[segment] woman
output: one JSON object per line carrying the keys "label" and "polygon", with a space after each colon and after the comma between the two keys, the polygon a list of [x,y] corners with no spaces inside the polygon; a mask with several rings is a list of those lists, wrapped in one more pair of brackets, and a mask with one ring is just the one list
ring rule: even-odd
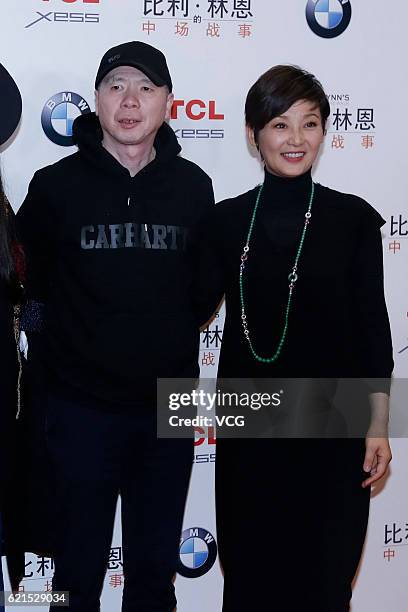
{"label": "woman", "polygon": [[[263,379],[256,388],[265,391],[265,379],[299,378],[306,381],[323,379],[327,382],[314,395],[308,419],[302,413],[305,403],[293,385],[282,409],[266,416],[268,429],[258,433],[258,440],[218,440],[216,475],[217,524],[220,556],[224,572],[224,612],[254,610],[262,612],[275,611],[347,612],[351,595],[351,584],[358,565],[366,532],[371,485],[384,474],[391,457],[387,434],[389,378],[393,368],[391,338],[383,291],[381,233],[382,217],[365,201],[313,183],[311,171],[321,146],[330,109],[323,88],[314,76],[294,66],[276,66],[261,76],[248,93],[245,112],[249,144],[257,148],[266,170],[263,184],[216,207],[215,218],[211,220],[212,250],[216,253],[223,273],[227,310],[218,378]],[[371,423],[361,436],[346,440],[338,430],[330,440],[333,414],[329,407],[337,378],[370,377],[368,392],[371,409]]]}
{"label": "woman", "polygon": [[[16,418],[18,410],[19,394],[19,364],[15,328],[15,316],[14,309],[20,298],[21,291],[22,261],[22,255],[16,242],[14,232],[13,213],[6,199],[0,176],[0,373],[0,430],[1,434],[0,447],[0,467],[1,471],[0,490],[0,558],[4,551],[3,542],[5,526],[13,513],[10,506],[11,498],[10,494],[13,486],[12,473],[16,466],[15,459],[15,452]],[[0,566],[0,591],[3,591],[1,568]]]}

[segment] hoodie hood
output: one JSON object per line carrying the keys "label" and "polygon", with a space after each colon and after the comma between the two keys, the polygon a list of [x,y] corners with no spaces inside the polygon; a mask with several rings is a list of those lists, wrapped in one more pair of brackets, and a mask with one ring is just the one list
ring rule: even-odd
{"label": "hoodie hood", "polygon": [[[80,153],[91,163],[108,172],[116,174],[129,174],[127,169],[120,164],[102,145],[103,134],[99,120],[95,113],[91,112],[80,116],[76,118],[73,124],[73,143],[78,146]],[[181,151],[181,147],[173,130],[165,121],[157,132],[154,144],[156,152],[155,163],[166,163],[177,156]]]}

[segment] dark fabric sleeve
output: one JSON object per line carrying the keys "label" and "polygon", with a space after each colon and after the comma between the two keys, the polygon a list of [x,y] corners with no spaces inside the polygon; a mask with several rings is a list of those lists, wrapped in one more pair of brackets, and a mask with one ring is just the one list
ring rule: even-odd
{"label": "dark fabric sleeve", "polygon": [[359,233],[359,239],[354,266],[355,327],[356,348],[358,352],[360,376],[364,377],[370,392],[383,392],[389,394],[393,367],[393,357],[391,333],[384,293],[383,252],[381,232],[380,228],[386,222],[372,209],[363,218]]}
{"label": "dark fabric sleeve", "polygon": [[30,183],[27,195],[16,216],[17,236],[23,247],[26,260],[26,278],[25,287],[27,300],[43,303],[46,298],[49,281],[49,271],[51,256],[51,238],[50,229],[52,225],[52,221],[45,198],[42,194],[42,178],[37,171]]}
{"label": "dark fabric sleeve", "polygon": [[214,219],[215,202],[211,179],[200,186],[199,198],[201,203],[202,216],[192,232],[191,245],[191,256],[194,263],[194,280],[193,289],[195,310],[199,327],[201,327],[211,319],[220,303],[224,293],[223,277],[217,252],[212,224]]}
{"label": "dark fabric sleeve", "polygon": [[6,214],[6,230],[8,237],[10,246],[10,250],[13,261],[14,270],[9,283],[10,298],[13,304],[21,303],[23,296],[23,285],[25,278],[25,266],[24,255],[22,247],[18,242],[16,235],[15,213],[6,196],[3,200]]}

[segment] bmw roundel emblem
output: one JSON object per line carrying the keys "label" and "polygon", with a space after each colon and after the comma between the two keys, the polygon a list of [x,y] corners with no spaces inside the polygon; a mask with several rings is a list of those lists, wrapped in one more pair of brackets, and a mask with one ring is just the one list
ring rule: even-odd
{"label": "bmw roundel emblem", "polygon": [[205,574],[211,569],[215,562],[217,557],[217,545],[215,540],[211,533],[204,529],[195,527],[183,530],[179,553],[179,559],[177,567],[177,572],[181,575],[187,578],[196,578]]}
{"label": "bmw roundel emblem", "polygon": [[350,23],[352,11],[351,7],[350,0],[308,0],[306,8],[306,17],[308,24],[313,32],[319,36],[325,38],[333,38],[338,36],[344,32]]}
{"label": "bmw roundel emblem", "polygon": [[56,94],[49,98],[43,108],[41,118],[42,127],[47,137],[56,144],[63,146],[73,146],[72,133],[72,126],[75,118],[82,114],[86,114],[91,112],[89,105],[81,96],[73,92],[65,91]]}

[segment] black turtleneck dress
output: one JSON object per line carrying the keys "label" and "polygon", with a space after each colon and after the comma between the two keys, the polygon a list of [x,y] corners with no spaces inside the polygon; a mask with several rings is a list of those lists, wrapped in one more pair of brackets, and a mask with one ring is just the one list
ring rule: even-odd
{"label": "black turtleneck dress", "polygon": [[[367,475],[363,470],[365,439],[281,438],[271,439],[219,439],[217,445],[216,484],[217,524],[220,557],[225,574],[223,611],[347,612],[351,597],[351,584],[358,565],[367,527],[370,491],[360,486]],[[211,252],[216,258],[226,297],[226,317],[218,374],[219,378],[332,377],[369,377],[372,391],[387,391],[393,367],[391,337],[383,289],[382,249],[380,228],[385,221],[370,205],[358,197],[341,193],[316,184],[312,213],[298,267],[298,278],[293,297],[286,340],[278,360],[273,364],[258,363],[251,354],[242,330],[239,288],[239,265],[259,187],[217,205],[208,233]],[[251,239],[250,256],[245,269],[245,303],[252,341],[258,354],[269,357],[275,353],[282,332],[288,295],[288,276],[293,266],[311,190],[311,173],[293,179],[281,178],[266,172],[265,183]]]}

